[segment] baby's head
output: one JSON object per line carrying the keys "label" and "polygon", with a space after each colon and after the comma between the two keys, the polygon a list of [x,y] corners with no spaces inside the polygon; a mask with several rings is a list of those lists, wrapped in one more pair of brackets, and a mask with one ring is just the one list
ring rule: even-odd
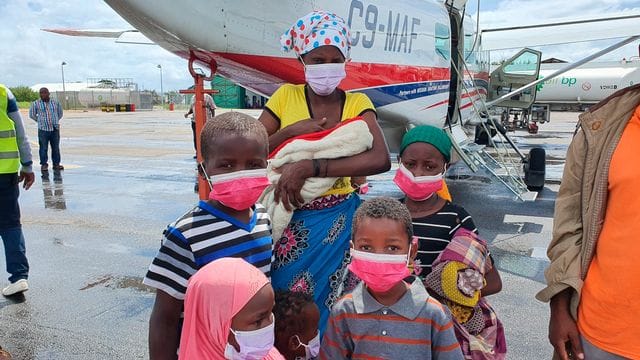
{"label": "baby's head", "polygon": [[400,163],[416,177],[423,176],[431,176],[443,173],[451,158],[451,149],[452,145],[449,136],[442,129],[432,126],[424,125],[415,127],[408,131],[403,137],[398,158]]}
{"label": "baby's head", "polygon": [[265,128],[260,122],[248,115],[237,112],[228,112],[217,116],[206,122],[201,134],[201,154],[203,158],[203,166],[209,176],[238,171],[266,168],[268,152],[268,136]]}
{"label": "baby's head", "polygon": [[303,358],[317,357],[320,343],[319,338],[318,325],[320,316],[318,308],[310,295],[300,292],[283,291],[276,293],[274,310],[275,322],[275,346],[287,360],[294,360],[297,358]]}
{"label": "baby's head", "polygon": [[[386,197],[378,197],[366,201],[358,208],[354,216],[352,226],[352,241],[355,250],[365,252],[394,255],[407,254],[413,239],[413,227],[410,214],[405,205],[394,199]],[[410,257],[413,260],[417,251],[416,246],[412,246]]]}
{"label": "baby's head", "polygon": [[[437,294],[447,305],[451,311],[453,316],[460,324],[465,324],[477,314],[470,309],[476,307],[482,296],[481,292],[486,284],[485,275],[490,271],[492,267],[486,242],[480,238],[474,233],[465,229],[459,229],[453,236],[451,241],[435,260],[432,264],[432,271],[425,277],[425,284],[431,292]],[[477,322],[471,321],[470,326],[480,325]],[[484,320],[479,323],[484,325]]]}

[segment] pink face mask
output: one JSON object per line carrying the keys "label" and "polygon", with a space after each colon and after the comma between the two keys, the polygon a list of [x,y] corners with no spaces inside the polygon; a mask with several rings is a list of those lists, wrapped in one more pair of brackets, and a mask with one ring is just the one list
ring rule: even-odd
{"label": "pink face mask", "polygon": [[408,268],[409,259],[411,251],[411,244],[408,253],[399,255],[381,254],[359,251],[352,248],[351,253],[352,259],[348,269],[361,279],[372,291],[380,293],[388,291],[395,285],[411,274]]}
{"label": "pink face mask", "polygon": [[440,174],[432,176],[425,176],[415,177],[409,170],[405,168],[403,164],[400,164],[393,181],[411,200],[418,201],[423,201],[429,199],[432,195],[443,188],[443,179],[444,171]]}
{"label": "pink face mask", "polygon": [[346,76],[345,63],[325,63],[323,64],[317,64],[305,65],[305,78],[307,83],[310,86],[314,93],[320,96],[327,96],[334,92],[337,87]]}
{"label": "pink face mask", "polygon": [[266,169],[256,169],[254,170],[246,170],[223,174],[209,177],[205,171],[205,176],[210,185],[211,191],[209,195],[209,199],[218,201],[225,206],[239,211],[248,209],[255,204],[265,189],[270,183],[268,178]]}

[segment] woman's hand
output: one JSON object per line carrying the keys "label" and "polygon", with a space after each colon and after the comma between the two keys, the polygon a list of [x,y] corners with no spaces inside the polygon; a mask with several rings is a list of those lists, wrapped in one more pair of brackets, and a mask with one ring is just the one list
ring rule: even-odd
{"label": "woman's hand", "polygon": [[301,207],[305,202],[300,193],[301,190],[307,178],[312,176],[312,169],[313,165],[311,160],[304,160],[297,162],[283,165],[275,170],[281,174],[280,178],[276,185],[274,195],[276,202],[281,202],[287,211],[291,211],[295,208]]}
{"label": "woman's hand", "polygon": [[502,281],[499,273],[497,269],[493,263],[491,257],[489,257],[488,261],[491,262],[491,269],[487,272],[485,276],[486,284],[481,291],[481,296],[486,296],[490,295],[495,294],[501,291],[502,287]]}

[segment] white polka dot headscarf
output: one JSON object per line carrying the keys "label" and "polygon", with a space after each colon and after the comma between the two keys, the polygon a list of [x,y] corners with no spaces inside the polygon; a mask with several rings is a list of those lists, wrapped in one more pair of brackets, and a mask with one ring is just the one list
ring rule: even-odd
{"label": "white polka dot headscarf", "polygon": [[297,56],[301,56],[321,46],[328,45],[332,45],[338,48],[346,59],[349,59],[351,44],[351,37],[349,29],[344,19],[333,13],[322,11],[315,11],[297,20],[295,24],[282,35],[280,39],[284,51],[294,51]]}

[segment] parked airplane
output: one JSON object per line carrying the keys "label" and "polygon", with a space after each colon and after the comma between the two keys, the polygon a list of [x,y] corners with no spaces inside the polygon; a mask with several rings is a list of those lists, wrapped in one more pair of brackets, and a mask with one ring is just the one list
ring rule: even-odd
{"label": "parked airplane", "polygon": [[[627,60],[604,62],[596,62],[585,65],[567,72],[561,76],[543,82],[537,85],[536,104],[550,104],[552,109],[566,110],[570,109],[581,110],[604,99],[618,90],[632,85],[640,83],[640,58],[636,57]],[[543,78],[566,65],[562,63],[541,64],[539,76]]]}
{"label": "parked airplane", "polygon": [[[343,90],[363,92],[370,97],[377,109],[381,125],[391,149],[397,148],[400,139],[408,127],[423,124],[444,127],[451,135],[458,153],[474,172],[483,165],[521,198],[531,197],[527,189],[541,189],[544,184],[544,151],[531,151],[538,158],[530,159],[521,153],[504,132],[497,131],[504,140],[491,142],[498,148],[509,143],[517,155],[505,148],[497,155],[497,161],[467,137],[462,125],[474,125],[486,133],[492,133],[501,126],[494,124],[484,100],[491,100],[490,104],[514,108],[528,108],[535,98],[536,88],[531,83],[538,78],[540,52],[528,49],[521,51],[489,75],[489,58],[487,50],[505,48],[508,41],[499,40],[506,32],[505,28],[481,33],[472,19],[464,14],[467,0],[386,1],[382,0],[287,0],[269,1],[237,0],[230,2],[215,0],[187,0],[178,2],[171,0],[104,0],[137,30],[112,32],[106,36],[116,37],[122,42],[145,43],[153,42],[182,57],[211,67],[213,71],[255,92],[268,97],[284,82],[304,83],[302,64],[293,55],[281,52],[278,38],[293,20],[315,9],[332,10],[347,20],[352,30],[352,60],[347,65],[347,78],[339,85]],[[579,32],[565,31],[553,37],[553,41],[595,40],[640,34],[639,15],[616,20],[624,22],[618,31],[595,31],[590,23]],[[105,36],[106,31],[56,30],[48,31],[77,36]],[[546,28],[581,27],[578,23],[546,24]],[[523,181],[520,161],[526,162]],[[511,91],[527,84],[527,88]]]}

